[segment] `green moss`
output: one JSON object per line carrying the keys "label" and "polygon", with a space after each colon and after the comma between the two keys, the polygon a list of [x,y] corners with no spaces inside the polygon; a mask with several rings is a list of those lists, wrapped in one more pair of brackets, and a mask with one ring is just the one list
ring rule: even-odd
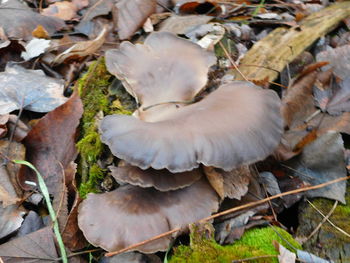
{"label": "green moss", "polygon": [[83,198],[85,198],[87,194],[92,192],[94,193],[98,192],[98,190],[96,186],[99,184],[104,177],[104,174],[105,170],[100,168],[97,164],[94,164],[90,167],[89,172],[89,177],[87,181],[85,183],[81,184],[79,189],[80,195]]}
{"label": "green moss", "polygon": [[[307,240],[303,245],[304,249],[321,257],[331,258],[335,262],[350,262],[349,250],[350,238],[336,229],[336,228],[327,222],[324,222],[317,233]],[[299,218],[299,227],[297,231],[297,236],[306,237],[319,225],[323,218],[310,204],[305,203],[300,207]],[[338,204],[329,219],[334,224],[345,232],[350,233],[350,226],[349,222],[350,214],[350,186],[348,186],[346,196],[346,205]],[[314,198],[311,203],[325,215],[327,215],[332,208],[335,201],[322,198]]]}
{"label": "green moss", "polygon": [[[100,139],[100,136],[98,132],[98,122],[103,116],[111,114],[131,114],[131,110],[125,108],[121,96],[120,99],[117,95],[110,96],[109,88],[114,77],[107,71],[103,57],[90,65],[87,72],[77,81],[77,87],[83,103],[84,110],[81,127],[81,135],[77,145],[80,155],[79,169],[80,179],[79,191],[81,196],[85,197],[88,192],[97,192],[99,184],[103,178],[103,174],[104,170],[99,167],[96,163],[103,153],[105,148]],[[123,87],[121,86],[119,95],[124,97],[129,96]],[[112,102],[113,99],[119,101],[119,103]]]}
{"label": "green moss", "polygon": [[276,227],[267,227],[263,228],[259,228],[248,230],[241,239],[232,245],[222,246],[216,243],[213,238],[206,239],[206,238],[191,237],[191,242],[190,246],[184,246],[182,245],[174,249],[174,253],[169,262],[174,263],[192,262],[215,263],[215,262],[222,263],[231,262],[235,260],[250,258],[255,257],[261,257],[254,260],[250,260],[249,262],[256,262],[263,263],[278,262],[277,258],[272,255],[278,255],[278,254],[273,245],[274,240],[291,250],[300,249],[301,245],[294,240],[287,232],[280,228]]}

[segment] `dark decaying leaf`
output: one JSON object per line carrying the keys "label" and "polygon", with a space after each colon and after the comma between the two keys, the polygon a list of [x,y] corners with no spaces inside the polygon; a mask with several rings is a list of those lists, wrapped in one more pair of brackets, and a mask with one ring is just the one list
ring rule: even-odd
{"label": "dark decaying leaf", "polygon": [[0,73],[0,114],[5,114],[22,108],[37,112],[48,112],[63,104],[67,100],[63,95],[64,86],[63,81],[48,77],[40,70],[28,70],[18,66],[7,66],[5,72]]}
{"label": "dark decaying leaf", "polygon": [[[286,163],[287,166],[292,168],[291,173],[295,176],[312,185],[315,185],[327,182],[339,178],[344,177],[347,175],[344,157],[344,148],[343,141],[340,134],[333,131],[326,133],[315,141],[306,146],[301,154],[293,159],[292,159]],[[304,194],[309,197],[323,197],[340,201],[340,202],[345,203],[346,182],[343,181],[315,190],[308,191]]]}
{"label": "dark decaying leaf", "polygon": [[133,96],[145,107],[160,103],[175,101],[185,101],[192,100],[195,95],[203,88],[207,81],[208,68],[216,62],[214,54],[206,51],[197,45],[167,32],[161,32],[157,33],[152,33],[145,41],[144,45],[138,44],[134,45],[129,42],[123,42],[118,49],[106,51],[106,64],[109,71],[122,81],[125,88]]}
{"label": "dark decaying leaf", "polygon": [[223,85],[199,102],[188,106],[182,107],[167,114],[163,114],[157,122],[144,122],[132,116],[118,115],[111,115],[104,118],[101,122],[100,128],[102,141],[107,144],[115,156],[143,169],[151,167],[155,169],[167,169],[172,172],[178,172],[189,171],[199,166],[200,163],[230,171],[239,166],[249,164],[265,158],[271,153],[278,144],[281,136],[283,126],[280,114],[280,102],[276,92],[269,90],[264,90],[249,82],[238,81]]}
{"label": "dark decaying leaf", "polygon": [[330,48],[325,51],[318,53],[316,57],[317,61],[326,61],[330,63],[322,68],[324,71],[329,69],[332,68],[335,75],[341,79],[343,80],[347,77],[349,76],[350,66],[349,59],[350,61],[350,45],[345,45],[334,49]]}
{"label": "dark decaying leaf", "polygon": [[[209,184],[203,179],[186,188],[174,191],[160,192],[152,188],[141,188],[129,185],[119,187],[117,190],[102,194],[89,194],[86,200],[83,201],[80,207],[78,219],[79,225],[88,241],[92,244],[103,248],[109,251],[117,250],[142,241],[178,227],[185,227],[190,223],[208,216],[218,209],[218,198],[216,194]],[[172,238],[168,236],[137,248],[138,251],[149,253],[157,251],[166,251]]]}
{"label": "dark decaying leaf", "polygon": [[350,78],[346,77],[345,79],[338,84],[334,84],[334,89],[335,89],[332,95],[332,97],[330,97],[329,102],[327,105],[326,109],[329,114],[335,115],[339,115],[343,112],[350,112]]}
{"label": "dark decaying leaf", "polygon": [[116,4],[117,10],[117,26],[119,38],[123,40],[128,39],[141,27],[148,17],[156,11],[157,0],[121,0]]}
{"label": "dark decaying leaf", "polygon": [[[5,237],[17,230],[21,225],[23,221],[23,217],[25,214],[25,210],[21,207],[15,204],[4,207],[0,202],[0,239]],[[1,248],[0,251],[1,252]],[[1,257],[1,253],[0,254]]]}
{"label": "dark decaying leaf", "polygon": [[[67,102],[46,115],[38,122],[28,134],[24,141],[27,151],[26,156],[26,160],[30,162],[36,167],[43,177],[51,195],[54,196],[53,205],[56,210],[60,207],[59,215],[59,219],[61,226],[65,223],[67,212],[67,206],[65,205],[67,201],[64,171],[77,156],[77,150],[75,146],[76,132],[83,110],[81,100],[75,92]],[[25,181],[32,181],[36,182],[36,177],[27,167],[22,167],[20,175],[20,182],[23,189],[28,189],[28,185],[25,184]]]}
{"label": "dark decaying leaf", "polygon": [[54,237],[52,232],[51,227],[46,227],[37,231],[19,238],[12,240],[0,246],[0,256],[3,261],[7,263],[15,263],[19,262],[28,263],[47,263],[55,261],[58,257],[55,246]]}
{"label": "dark decaying leaf", "polygon": [[36,29],[38,25],[43,26],[47,32],[51,35],[55,32],[65,27],[64,21],[60,19],[52,17],[47,17],[36,13],[26,6],[17,0],[11,0],[9,1],[4,1],[0,6],[0,25],[4,30],[8,38],[13,39],[22,39],[27,40],[32,39],[32,31]]}
{"label": "dark decaying leaf", "polygon": [[112,176],[120,183],[129,183],[129,184],[146,188],[149,187],[153,187],[160,191],[167,191],[174,190],[186,187],[190,185],[200,179],[203,173],[198,169],[189,172],[177,173],[174,174],[165,169],[161,170],[156,170],[151,168],[146,170],[143,170],[137,167],[126,165],[127,166],[117,167],[110,166],[109,168],[112,172]]}

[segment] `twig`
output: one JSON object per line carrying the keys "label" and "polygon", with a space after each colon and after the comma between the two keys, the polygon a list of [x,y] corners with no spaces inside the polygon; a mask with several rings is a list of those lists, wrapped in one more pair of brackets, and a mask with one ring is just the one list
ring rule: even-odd
{"label": "twig", "polygon": [[[270,200],[276,199],[281,197],[293,194],[304,192],[310,190],[318,189],[326,186],[332,184],[350,179],[350,176],[342,177],[328,182],[312,186],[297,189],[282,193],[260,200],[243,205],[229,209],[202,219],[194,223],[202,223],[230,213],[234,212],[259,205],[264,203]],[[148,243],[156,240],[170,235],[181,230],[182,229],[179,227],[151,238],[135,244],[129,246],[123,249],[117,251],[106,253],[105,256],[109,257],[115,255],[120,254]]]}
{"label": "twig", "polygon": [[[338,201],[336,200],[331,210],[330,210],[326,216],[324,216],[322,220],[317,226],[310,234],[305,240],[302,240],[305,242],[310,239],[313,235],[315,235],[322,226],[333,213],[338,204]],[[312,203],[308,200],[306,200],[310,203],[308,204]]]}
{"label": "twig", "polygon": [[232,263],[242,263],[248,261],[252,261],[257,259],[266,258],[276,258],[279,256],[277,255],[261,255],[263,256],[258,256],[246,258],[237,260],[233,260]]}
{"label": "twig", "polygon": [[[330,224],[336,229],[343,234],[348,237],[350,237],[350,234],[345,231],[339,227],[337,226],[331,221],[327,218],[326,221]],[[324,217],[326,217],[313,203],[308,200],[307,200],[312,207],[320,214]]]}
{"label": "twig", "polygon": [[223,50],[225,54],[229,60],[230,62],[234,67],[237,71],[242,77],[244,80],[249,81],[246,77],[239,69],[237,65],[233,60],[228,52],[220,40],[219,43],[220,46]]}

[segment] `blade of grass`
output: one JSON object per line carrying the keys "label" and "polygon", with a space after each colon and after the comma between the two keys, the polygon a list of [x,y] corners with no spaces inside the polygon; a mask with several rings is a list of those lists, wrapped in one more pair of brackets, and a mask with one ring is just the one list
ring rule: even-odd
{"label": "blade of grass", "polygon": [[37,169],[30,163],[26,161],[22,160],[13,160],[14,163],[24,165],[30,168],[35,172],[38,179],[39,186],[42,193],[44,197],[48,210],[50,216],[52,221],[53,221],[53,229],[59,246],[61,257],[63,263],[68,263],[67,255],[66,252],[64,244],[59,229],[58,223],[55,212],[52,206],[49,195],[48,189],[45,183],[43,178]]}

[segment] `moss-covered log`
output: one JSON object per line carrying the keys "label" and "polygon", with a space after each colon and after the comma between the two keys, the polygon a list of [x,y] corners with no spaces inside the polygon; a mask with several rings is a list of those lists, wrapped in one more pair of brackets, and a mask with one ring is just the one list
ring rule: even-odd
{"label": "moss-covered log", "polygon": [[[308,16],[297,26],[289,28],[283,27],[277,28],[264,38],[256,43],[246,54],[241,61],[239,68],[243,75],[250,80],[263,80],[267,78],[269,81],[273,81],[288,63],[292,61],[306,49],[312,45],[316,40],[332,30],[344,19],[350,15],[350,1],[337,3],[332,5]],[[237,72],[233,72],[237,79],[243,80],[243,77]]]}

